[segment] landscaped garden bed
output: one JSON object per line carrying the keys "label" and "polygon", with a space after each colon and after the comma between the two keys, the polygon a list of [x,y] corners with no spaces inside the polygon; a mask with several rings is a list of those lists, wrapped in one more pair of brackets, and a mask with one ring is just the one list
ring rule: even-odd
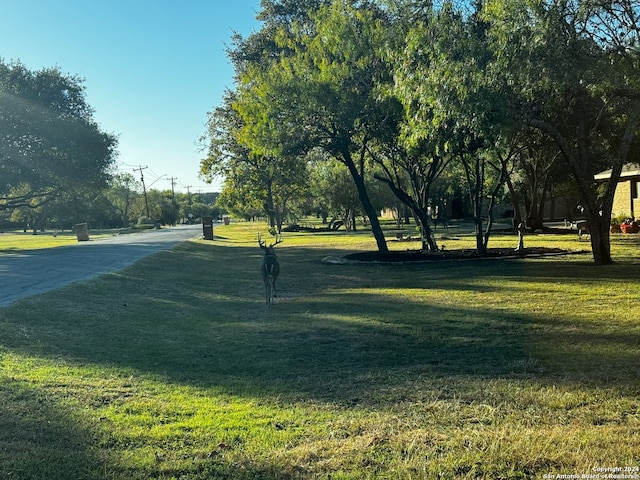
{"label": "landscaped garden bed", "polygon": [[358,252],[346,255],[344,258],[349,261],[366,262],[401,263],[424,262],[441,261],[445,260],[454,261],[511,258],[520,258],[550,255],[559,255],[573,253],[577,253],[558,248],[532,247],[517,251],[512,248],[489,248],[486,253],[482,254],[473,249],[447,250],[443,250],[436,252],[426,252],[418,250],[392,251],[388,253],[381,253],[376,251]]}

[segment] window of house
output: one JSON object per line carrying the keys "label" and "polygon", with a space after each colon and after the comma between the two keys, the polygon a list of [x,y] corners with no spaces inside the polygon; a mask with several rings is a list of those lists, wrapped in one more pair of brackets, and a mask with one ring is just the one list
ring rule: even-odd
{"label": "window of house", "polygon": [[639,196],[640,190],[640,181],[633,181],[635,182],[631,182],[632,189],[632,198],[636,199],[640,198],[640,194]]}

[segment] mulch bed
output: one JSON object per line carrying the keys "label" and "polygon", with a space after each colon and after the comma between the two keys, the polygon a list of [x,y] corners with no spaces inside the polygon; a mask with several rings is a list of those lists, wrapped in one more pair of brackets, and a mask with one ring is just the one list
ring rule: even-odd
{"label": "mulch bed", "polygon": [[491,248],[484,254],[478,254],[474,249],[452,250],[448,250],[431,253],[416,250],[398,251],[394,251],[384,254],[376,251],[360,252],[349,254],[343,257],[348,262],[369,262],[392,263],[406,263],[451,260],[451,261],[493,259],[520,258],[535,257],[579,253],[556,248],[533,247],[535,248],[525,248],[524,251],[517,252],[512,248]]}

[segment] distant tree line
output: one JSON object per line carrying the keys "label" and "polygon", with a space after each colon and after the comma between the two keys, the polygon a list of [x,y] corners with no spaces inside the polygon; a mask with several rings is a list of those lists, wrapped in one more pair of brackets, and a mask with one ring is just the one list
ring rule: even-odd
{"label": "distant tree line", "polygon": [[[512,201],[515,222],[525,221],[532,229],[541,227],[545,202],[561,194],[574,197],[584,207],[595,263],[610,264],[609,225],[615,188],[624,163],[637,160],[637,132],[640,121],[640,2],[596,0],[481,0],[471,1],[389,0],[263,0],[258,17],[262,28],[245,38],[236,34],[228,53],[236,71],[234,88],[226,92],[221,105],[209,114],[208,130],[203,139],[209,153],[200,168],[204,177],[225,176],[222,198],[229,209],[261,211],[277,227],[294,211],[311,206],[332,216],[356,207],[367,217],[380,252],[388,249],[377,218],[382,184],[395,200],[410,212],[420,228],[424,249],[438,250],[429,216],[437,199],[461,193],[476,224],[476,247],[482,253],[488,246],[496,201]],[[607,169],[613,170],[609,181],[595,184],[593,175]]]}
{"label": "distant tree line", "polygon": [[76,76],[64,74],[57,68],[47,68],[33,72],[20,62],[6,62],[0,59],[0,228],[23,227],[37,231],[47,228],[69,228],[76,223],[87,222],[96,227],[126,227],[142,223],[156,223],[173,224],[207,215],[217,215],[214,205],[216,198],[201,194],[175,194],[171,191],[150,190],[146,194],[146,204],[141,187],[132,174],[117,173],[115,166],[117,151],[117,135],[102,131],[93,117],[93,110],[87,103],[82,79]]}

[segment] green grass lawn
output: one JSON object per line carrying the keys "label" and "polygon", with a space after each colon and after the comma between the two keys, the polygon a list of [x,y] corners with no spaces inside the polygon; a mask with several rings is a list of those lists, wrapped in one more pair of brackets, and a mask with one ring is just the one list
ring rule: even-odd
{"label": "green grass lawn", "polygon": [[[243,223],[215,227],[216,241],[192,241],[139,262],[131,268],[0,308],[0,479],[304,479],[541,478],[545,475],[594,474],[601,467],[640,467],[640,244],[637,236],[616,236],[612,242],[617,265],[596,268],[586,254],[523,260],[449,262],[414,265],[326,265],[321,258],[375,247],[370,233],[287,234],[277,249],[281,264],[277,304],[267,309],[258,268],[261,257],[255,236],[265,225]],[[589,247],[572,236],[528,235],[524,244],[581,250]],[[473,239],[448,233],[446,249],[471,247]],[[495,237],[493,246],[516,246],[515,236]],[[392,248],[412,248],[411,244],[391,242]]]}
{"label": "green grass lawn", "polygon": [[[20,231],[0,232],[0,254],[5,253],[9,253],[26,250],[34,250],[58,247],[72,245],[78,242],[77,237],[75,232],[68,230],[64,231],[50,230],[45,232],[37,231],[35,235],[31,230],[27,232]],[[121,229],[119,230],[93,230],[89,232],[90,239],[93,240],[135,231],[131,229]]]}

